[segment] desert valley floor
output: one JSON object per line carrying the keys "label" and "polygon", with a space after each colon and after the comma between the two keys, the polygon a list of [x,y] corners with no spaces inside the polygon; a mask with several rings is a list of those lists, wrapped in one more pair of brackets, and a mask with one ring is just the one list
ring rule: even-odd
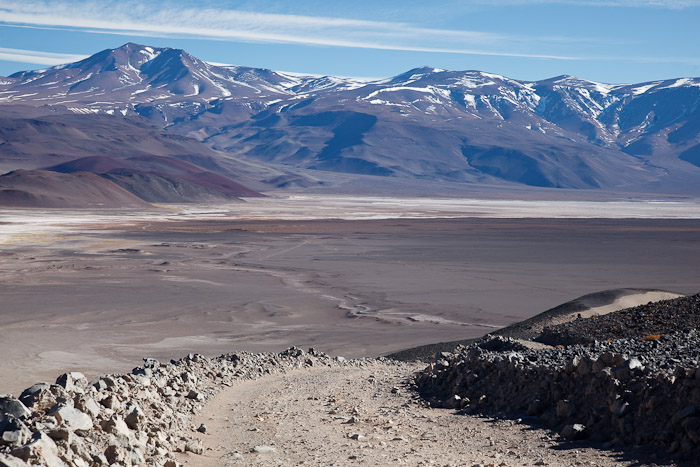
{"label": "desert valley floor", "polygon": [[700,274],[700,220],[696,203],[538,203],[421,201],[297,199],[267,198],[225,207],[162,206],[146,212],[67,212],[6,210],[0,213],[0,287],[2,298],[0,393],[17,393],[38,380],[53,381],[59,372],[75,370],[91,375],[129,370],[147,356],[168,360],[194,351],[208,355],[241,350],[276,351],[294,345],[318,348],[333,355],[374,356],[421,344],[476,337],[588,293],[623,287],[660,289],[683,293],[697,293]]}

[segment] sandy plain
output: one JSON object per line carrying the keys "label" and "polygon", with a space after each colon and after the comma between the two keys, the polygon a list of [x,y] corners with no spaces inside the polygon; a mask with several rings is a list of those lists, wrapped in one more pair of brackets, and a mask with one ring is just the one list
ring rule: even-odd
{"label": "sandy plain", "polygon": [[474,200],[415,200],[295,197],[267,198],[229,206],[162,206],[149,211],[73,211],[7,210],[0,213],[0,393],[17,392],[39,380],[53,381],[59,373],[73,369],[91,375],[130,370],[146,356],[169,360],[193,351],[209,355],[241,350],[274,351],[291,346],[314,346],[333,355],[374,356],[421,344],[474,337],[531,316],[584,294],[612,288],[648,288],[695,294],[700,288],[700,204],[686,201],[601,203],[480,201]]}

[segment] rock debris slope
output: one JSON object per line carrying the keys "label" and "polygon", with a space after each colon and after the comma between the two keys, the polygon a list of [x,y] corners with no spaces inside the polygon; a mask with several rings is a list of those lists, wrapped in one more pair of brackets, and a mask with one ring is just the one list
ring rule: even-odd
{"label": "rock debris slope", "polygon": [[52,466],[137,465],[177,466],[172,452],[187,452],[202,453],[202,442],[193,437],[189,422],[192,415],[199,412],[212,395],[238,381],[315,365],[366,365],[367,361],[344,362],[313,351],[306,353],[298,349],[292,349],[278,354],[230,354],[211,359],[198,355],[190,355],[180,360],[162,364],[153,359],[146,359],[143,367],[135,368],[130,374],[101,376],[89,381],[80,372],[60,375],[55,384],[39,383],[25,390],[18,398],[3,395],[0,402],[0,467],[31,464]]}
{"label": "rock debris slope", "polygon": [[[697,329],[698,295],[646,305],[550,327],[542,331],[546,341],[558,346],[542,350],[532,350],[514,339],[498,336],[488,336],[476,343],[443,355],[416,379],[421,391],[436,406],[458,408],[470,413],[499,413],[514,416],[529,416],[554,428],[565,438],[576,439],[587,438],[606,443],[607,447],[626,445],[646,445],[686,459],[697,459],[700,454],[700,334]],[[588,345],[574,344],[585,340]]]}

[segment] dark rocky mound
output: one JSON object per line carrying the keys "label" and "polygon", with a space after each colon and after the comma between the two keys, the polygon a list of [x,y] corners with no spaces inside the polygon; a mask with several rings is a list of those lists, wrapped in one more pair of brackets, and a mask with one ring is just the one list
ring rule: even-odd
{"label": "dark rocky mound", "polygon": [[[510,325],[492,332],[491,334],[516,339],[537,340],[547,326],[551,326],[553,322],[573,321],[577,313],[581,313],[594,308],[609,305],[626,296],[648,292],[666,292],[659,290],[625,288],[608,290],[587,294],[548,310],[530,318]],[[436,343],[403,350],[388,355],[389,358],[405,361],[420,360],[429,361],[442,352],[451,352],[459,346],[466,346],[478,341],[478,338]]]}
{"label": "dark rocky mound", "polygon": [[546,328],[539,338],[557,346],[536,350],[528,349],[520,342],[508,337],[489,335],[466,346],[442,354],[423,372],[417,376],[416,383],[423,396],[435,406],[461,409],[466,412],[519,418],[553,427],[563,438],[573,440],[585,438],[602,443],[602,447],[625,449],[629,446],[646,446],[654,460],[673,458],[687,460],[700,459],[700,332],[697,328],[700,321],[700,294],[644,305]]}
{"label": "dark rocky mound", "polygon": [[552,326],[546,326],[540,335],[536,337],[536,341],[550,345],[590,344],[596,341],[625,338],[639,338],[649,340],[655,340],[664,335],[689,329],[698,329],[700,325],[700,294],[696,295],[651,303],[585,319],[579,319],[570,322]]}

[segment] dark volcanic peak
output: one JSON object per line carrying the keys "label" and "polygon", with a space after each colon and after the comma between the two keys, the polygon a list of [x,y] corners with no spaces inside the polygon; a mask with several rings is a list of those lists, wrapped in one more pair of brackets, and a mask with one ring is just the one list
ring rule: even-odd
{"label": "dark volcanic peak", "polygon": [[534,82],[522,81],[480,71],[451,71],[422,66],[385,80],[367,81],[327,76],[310,76],[237,66],[213,66],[177,49],[148,47],[130,43],[116,49],[106,50],[76,63],[33,72],[18,73],[0,83],[0,105],[50,106],[56,112],[138,115],[173,133],[196,138],[210,147],[254,163],[279,164],[295,169],[353,173],[410,179],[504,185],[526,185],[551,188],[600,188],[644,192],[700,193],[700,79],[687,78],[626,85],[598,83],[565,75]]}

